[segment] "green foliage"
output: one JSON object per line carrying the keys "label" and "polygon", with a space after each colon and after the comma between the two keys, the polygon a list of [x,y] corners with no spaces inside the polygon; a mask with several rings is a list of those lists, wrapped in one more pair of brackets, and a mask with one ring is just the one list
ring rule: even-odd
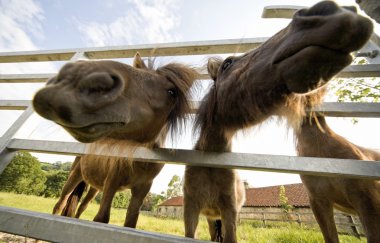
{"label": "green foliage", "polygon": [[130,202],[131,197],[131,193],[130,190],[126,190],[128,191],[118,192],[116,193],[113,199],[112,203],[112,207],[115,208],[127,208]]}
{"label": "green foliage", "polygon": [[338,79],[334,87],[338,102],[378,102],[380,98],[380,83],[378,78],[351,78],[347,79]]}
{"label": "green foliage", "polygon": [[[161,194],[150,193],[150,191],[145,199],[144,202],[142,209],[143,210],[151,211],[155,211],[162,202],[165,201],[165,197]],[[146,199],[147,203],[145,203],[145,201]]]}
{"label": "green foliage", "polygon": [[176,175],[174,175],[168,184],[168,187],[165,193],[162,194],[162,195],[165,199],[169,199],[175,197],[183,195],[182,191],[183,183],[180,176]]}
{"label": "green foliage", "polygon": [[47,197],[59,197],[61,190],[68,178],[69,173],[68,171],[64,171],[60,170],[58,171],[54,171],[48,174],[47,175],[47,179],[45,183],[46,187],[44,192],[44,196]]}
{"label": "green foliage", "polygon": [[48,172],[51,171],[65,171],[69,172],[71,170],[72,162],[65,162],[63,163],[59,161],[52,164],[50,163],[41,162],[41,169]]}
{"label": "green foliage", "polygon": [[[114,197],[112,203],[112,207],[115,208],[119,208],[126,209],[128,206],[130,202],[131,197],[131,193],[130,190],[126,190],[128,191],[117,192]],[[101,200],[103,196],[103,192],[99,192],[101,193],[98,193],[94,200],[96,202],[94,203],[100,204]]]}
{"label": "green foliage", "polygon": [[97,204],[100,204],[101,199],[103,195],[102,191],[101,193],[100,191],[95,197],[93,201]]}
{"label": "green foliage", "polygon": [[146,211],[152,211],[156,209],[158,205],[162,202],[163,198],[163,196],[158,194],[156,194],[149,192],[145,198],[142,205],[141,210]]}
{"label": "green foliage", "polygon": [[[380,78],[340,78],[335,80],[335,82],[331,82],[333,92],[337,97],[337,102],[378,102],[380,99]],[[357,58],[353,64],[360,65],[366,64],[366,60]]]}
{"label": "green foliage", "polygon": [[284,213],[287,214],[293,209],[293,206],[288,203],[288,198],[286,196],[285,188],[282,184],[280,187],[279,198],[280,203]]}
{"label": "green foliage", "polygon": [[20,194],[28,194],[39,195],[43,194],[45,187],[46,176],[42,170],[41,171],[40,163],[37,158],[33,157],[30,153],[26,152],[18,152],[3,172],[0,177],[0,191],[14,192]]}

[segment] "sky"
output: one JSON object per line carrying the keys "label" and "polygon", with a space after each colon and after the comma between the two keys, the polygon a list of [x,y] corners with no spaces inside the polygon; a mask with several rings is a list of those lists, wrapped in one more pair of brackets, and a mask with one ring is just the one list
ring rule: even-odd
{"label": "sky", "polygon": [[[310,6],[319,1],[293,0],[282,1],[278,0],[238,0],[234,1],[226,0],[213,1],[195,0],[190,1],[178,0],[159,0],[155,1],[141,0],[85,0],[81,1],[67,0],[0,0],[0,52],[59,49],[121,45],[148,44],[174,42],[249,38],[271,36],[289,23],[288,19],[262,19],[261,14],[264,7],[270,5],[287,5]],[[233,152],[271,154],[295,155],[293,136],[284,126],[275,121],[268,121],[257,127],[238,133],[233,140]],[[337,132],[357,144],[373,148],[380,148],[375,139],[380,136],[380,126],[374,126],[376,120],[368,118],[360,119],[359,123],[354,125],[350,118],[328,118],[330,125]],[[20,138],[66,141],[76,141],[62,129],[50,121],[45,120],[34,114],[18,132],[15,137]],[[252,186],[257,187],[300,182],[298,175],[247,171],[240,171],[241,177]],[[65,62],[38,62],[40,63],[0,64],[0,74],[37,73],[55,73]],[[20,99],[31,100],[34,93],[45,84],[0,84],[0,99]],[[183,175],[183,166],[167,165],[155,180],[151,191],[157,193],[163,191],[174,174]],[[208,56],[194,56],[190,57],[166,57],[158,58],[158,63],[166,63],[172,61],[180,61],[198,66],[205,65]],[[189,130],[179,135],[174,144],[167,142],[168,147],[191,149],[196,139]],[[17,118],[22,111],[0,111],[0,136]],[[66,156],[35,154],[42,161],[52,162],[73,160],[73,156]],[[355,5],[354,0],[336,2],[347,5]],[[376,24],[376,32],[380,33],[380,27]],[[123,59],[126,63],[130,63],[131,59]]]}

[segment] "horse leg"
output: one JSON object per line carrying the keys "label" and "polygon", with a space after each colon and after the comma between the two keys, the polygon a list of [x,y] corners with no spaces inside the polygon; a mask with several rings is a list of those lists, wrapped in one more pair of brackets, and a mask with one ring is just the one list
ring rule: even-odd
{"label": "horse leg", "polygon": [[236,233],[237,225],[237,212],[236,199],[234,195],[222,195],[219,203],[221,212],[222,224],[222,241],[225,242],[232,243],[236,243],[237,241]]}
{"label": "horse leg", "polygon": [[217,241],[218,232],[217,231],[217,224],[216,226],[217,221],[212,219],[207,218],[208,225],[209,227],[209,231],[211,239],[211,241]]}
{"label": "horse leg", "polygon": [[92,187],[91,186],[88,192],[83,200],[80,205],[75,215],[75,218],[79,218],[80,216],[85,210],[88,206],[89,203],[95,198],[99,191],[96,188]]}
{"label": "horse leg", "polygon": [[185,233],[185,237],[194,238],[196,230],[199,220],[200,209],[197,203],[195,203],[193,198],[188,198],[185,194],[184,201],[184,215]]}
{"label": "horse leg", "polygon": [[309,194],[311,208],[320,228],[322,232],[325,242],[326,243],[337,243],[339,242],[338,235],[335,223],[333,209],[333,204],[329,201],[325,199],[320,199],[322,198],[315,199],[310,195]]}
{"label": "horse leg", "polygon": [[72,169],[68,178],[62,190],[60,197],[58,201],[55,205],[53,209],[53,214],[59,214],[65,206],[70,195],[73,191],[83,179],[81,173],[80,164],[78,163],[79,159],[78,158],[74,161],[75,165],[73,165]]}
{"label": "horse leg", "polygon": [[349,195],[349,199],[358,215],[365,231],[368,243],[372,243],[379,242],[380,238],[380,190],[378,190],[374,187],[372,191],[366,192],[361,192],[357,193],[353,192]]}
{"label": "horse leg", "polygon": [[98,212],[93,221],[105,223],[108,223],[110,219],[110,214],[112,203],[112,201],[118,189],[117,185],[115,185],[115,182],[114,177],[110,176],[112,177],[107,178],[104,185],[103,195],[101,200],[100,205]]}
{"label": "horse leg", "polygon": [[143,202],[151,187],[152,183],[148,183],[146,184],[140,185],[132,188],[131,191],[132,196],[129,204],[124,225],[125,227],[136,228],[137,223],[141,206],[142,206]]}

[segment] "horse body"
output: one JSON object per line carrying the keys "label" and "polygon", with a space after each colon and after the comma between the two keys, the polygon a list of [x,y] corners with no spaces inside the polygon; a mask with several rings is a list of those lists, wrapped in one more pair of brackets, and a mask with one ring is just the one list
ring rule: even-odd
{"label": "horse body", "polygon": [[62,214],[68,216],[73,216],[77,205],[85,187],[85,183],[89,184],[90,188],[76,214],[78,218],[83,211],[100,190],[104,192],[95,221],[107,223],[109,219],[112,200],[116,192],[130,187],[132,194],[125,221],[125,226],[136,227],[139,211],[145,197],[149,191],[154,177],[162,170],[163,165],[130,160],[122,158],[93,155],[93,152],[106,151],[116,151],[129,157],[133,154],[133,147],[142,146],[149,148],[162,146],[168,132],[177,129],[184,121],[186,115],[190,109],[187,94],[191,86],[198,76],[196,70],[181,64],[171,63],[156,69],[146,66],[139,54],[136,54],[133,67],[128,65],[112,61],[82,61],[66,64],[57,75],[48,81],[47,86],[39,91],[33,99],[34,108],[40,115],[57,123],[67,130],[77,140],[87,143],[95,142],[87,146],[88,154],[75,158],[68,180],[64,186],[59,200],[53,210],[53,214],[58,214],[65,208]]}
{"label": "horse body", "polygon": [[105,181],[111,176],[113,176],[113,171],[117,171],[117,175],[115,179],[115,185],[119,187],[117,191],[122,191],[126,189],[130,189],[136,185],[143,184],[148,182],[152,182],[156,175],[160,172],[164,165],[165,164],[143,162],[137,161],[132,164],[127,159],[119,158],[115,161],[110,161],[106,158],[101,158],[92,161],[90,160],[80,160],[79,164],[83,180],[98,190],[104,191],[105,187]]}
{"label": "horse body", "polygon": [[[138,161],[131,163],[128,159],[118,158],[114,160],[110,160],[106,157],[99,157],[90,159],[78,157],[78,162],[72,169],[69,178],[62,191],[60,200],[57,203],[53,211],[56,215],[67,200],[68,202],[65,206],[70,208],[70,210],[63,210],[62,215],[71,217],[75,216],[78,219],[99,191],[103,191],[103,195],[99,210],[93,221],[108,223],[109,221],[112,200],[116,192],[131,189],[132,191],[131,205],[128,209],[128,215],[138,215],[144,198],[150,189],[154,179],[163,168],[164,164],[142,162]],[[75,193],[67,194],[73,191],[73,187],[77,186],[76,181],[83,181],[91,187],[79,207],[75,214],[76,205],[70,205],[70,198]],[[137,219],[136,220],[124,222],[126,227],[136,227]],[[70,195],[67,199],[63,196]],[[135,201],[139,202],[133,204]]]}
{"label": "horse body", "polygon": [[[243,205],[245,198],[245,188],[236,171],[230,169],[187,166],[185,171],[184,202],[185,233],[186,237],[190,237],[194,238],[195,231],[198,223],[198,218],[199,214],[203,214],[207,218],[211,240],[215,241],[222,238],[227,242],[235,241],[234,237],[236,229],[236,221],[237,215]],[[221,230],[215,225],[218,220],[222,220]]]}
{"label": "horse body", "polygon": [[[364,179],[353,179],[334,177],[325,177],[305,175],[301,175],[302,181],[306,187],[309,195],[312,209],[322,231],[326,242],[339,242],[333,214],[333,207],[349,214],[357,214],[361,221],[367,236],[368,242],[377,242],[380,238],[380,181]],[[319,116],[306,118],[300,128],[295,130],[298,155],[302,156],[365,160],[379,160],[380,154],[374,151],[353,144],[330,129],[326,122],[324,117]]]}
{"label": "horse body", "polygon": [[[240,56],[229,57],[224,60],[210,59],[208,63],[208,70],[214,84],[200,106],[196,123],[200,131],[200,136],[195,149],[213,152],[231,152],[231,141],[233,136],[237,131],[260,123],[273,115],[286,116],[293,125],[301,123],[299,118],[306,114],[302,96],[323,86],[335,75],[352,61],[350,53],[361,48],[371,36],[373,26],[370,20],[356,14],[355,7],[339,7],[334,2],[323,1],[307,9],[303,9],[294,14],[292,22],[285,28],[269,39],[259,47]],[[236,226],[238,206],[236,180],[235,176],[215,176],[191,180],[185,178],[184,195],[185,203],[184,214],[186,236],[193,237],[198,220],[198,214],[208,205],[202,205],[202,197],[211,195],[215,198],[209,200],[217,202],[212,208],[220,210],[224,233],[224,242],[237,242],[236,235]],[[187,167],[185,177],[198,173],[202,174],[200,169]],[[209,187],[205,185],[220,182],[219,188]],[[229,169],[229,175],[234,175],[233,171]],[[206,190],[214,190],[207,193]]]}

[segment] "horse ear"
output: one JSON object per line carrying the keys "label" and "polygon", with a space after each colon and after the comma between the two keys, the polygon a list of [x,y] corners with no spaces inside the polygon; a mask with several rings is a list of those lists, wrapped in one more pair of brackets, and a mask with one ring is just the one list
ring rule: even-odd
{"label": "horse ear", "polygon": [[209,74],[211,78],[215,81],[216,81],[218,71],[220,66],[222,62],[221,60],[215,58],[211,58],[208,60],[207,69]]}
{"label": "horse ear", "polygon": [[141,68],[146,69],[147,67],[141,57],[139,53],[140,52],[137,52],[134,57],[133,66],[133,67],[137,68]]}

